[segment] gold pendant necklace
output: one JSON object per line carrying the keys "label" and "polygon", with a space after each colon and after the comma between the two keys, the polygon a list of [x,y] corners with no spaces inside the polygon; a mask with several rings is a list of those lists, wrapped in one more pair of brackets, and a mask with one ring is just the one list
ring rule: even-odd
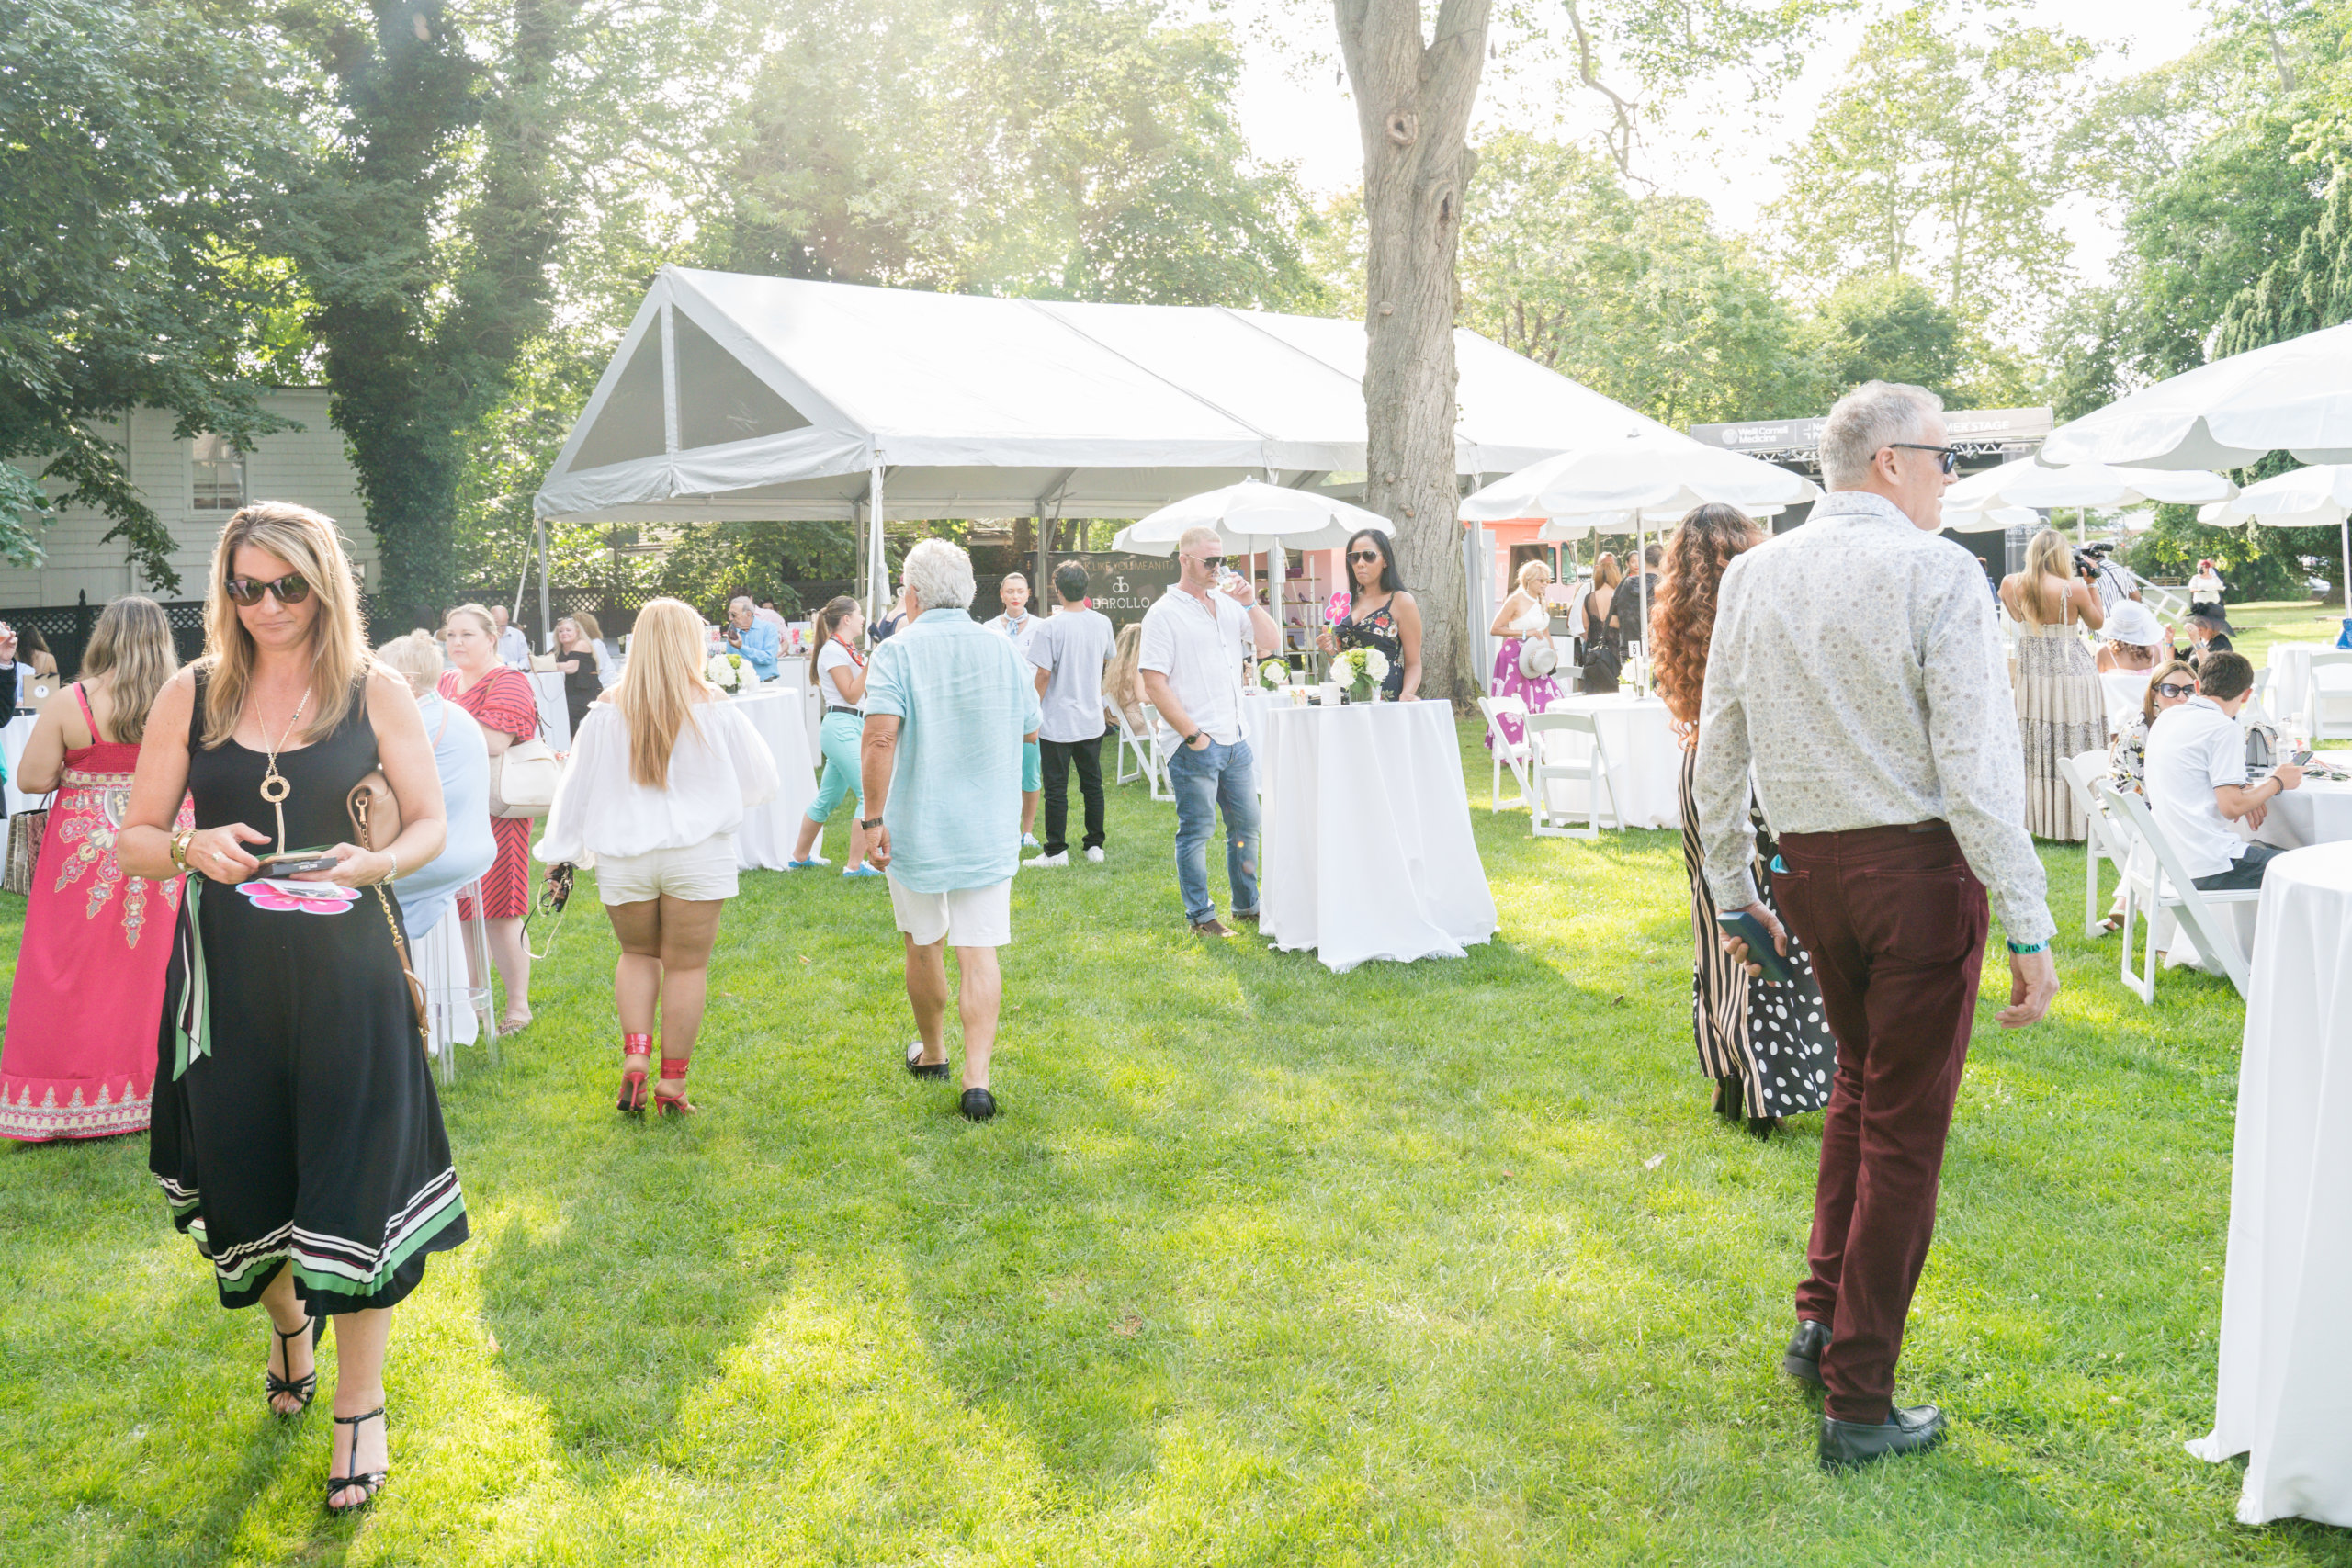
{"label": "gold pendant necklace", "polygon": [[274,808],[277,827],[277,854],[282,858],[286,848],[282,804],[290,793],[290,784],[277,771],[277,756],[305,710],[310,693],[308,683],[290,719],[276,743],[267,748],[267,767],[259,787],[260,796]]}

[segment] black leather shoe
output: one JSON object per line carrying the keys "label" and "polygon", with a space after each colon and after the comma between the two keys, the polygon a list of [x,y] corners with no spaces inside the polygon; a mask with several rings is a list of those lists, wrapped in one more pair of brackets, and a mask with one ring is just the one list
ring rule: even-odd
{"label": "black leather shoe", "polygon": [[979,1122],[992,1118],[997,1114],[998,1107],[989,1090],[984,1087],[964,1089],[959,1105],[960,1113],[968,1120]]}
{"label": "black leather shoe", "polygon": [[1926,1451],[1939,1446],[1948,1432],[1944,1413],[1933,1404],[1894,1408],[1883,1425],[1846,1422],[1825,1416],[1821,1420],[1818,1452],[1821,1468],[1832,1472],[1849,1469],[1888,1457]]}
{"label": "black leather shoe", "polygon": [[1821,1355],[1830,1342],[1831,1335],[1828,1325],[1814,1321],[1801,1319],[1783,1356],[1783,1370],[1792,1377],[1818,1388],[1824,1385],[1819,1365]]}

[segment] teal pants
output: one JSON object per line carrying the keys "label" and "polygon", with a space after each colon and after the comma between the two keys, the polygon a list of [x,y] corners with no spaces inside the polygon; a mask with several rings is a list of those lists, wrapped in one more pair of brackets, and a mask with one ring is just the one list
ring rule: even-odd
{"label": "teal pants", "polygon": [[1024,742],[1023,751],[1022,789],[1024,794],[1037,793],[1043,788],[1043,775],[1040,742],[1034,739]]}
{"label": "teal pants", "polygon": [[819,739],[824,765],[819,791],[805,812],[809,820],[821,823],[827,820],[846,794],[856,793],[858,815],[864,816],[860,752],[864,720],[856,715],[835,713],[824,716]]}

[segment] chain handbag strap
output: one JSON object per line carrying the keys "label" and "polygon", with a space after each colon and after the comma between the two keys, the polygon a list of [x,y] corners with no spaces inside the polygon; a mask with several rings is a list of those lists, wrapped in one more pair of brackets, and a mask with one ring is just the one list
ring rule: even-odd
{"label": "chain handbag strap", "polygon": [[[552,957],[562,919],[574,886],[575,868],[571,863],[558,863],[548,868],[525,919],[524,938],[527,951],[536,961],[546,961]],[[529,948],[529,928],[532,919],[542,913],[551,914],[553,922],[548,931],[546,950]]]}

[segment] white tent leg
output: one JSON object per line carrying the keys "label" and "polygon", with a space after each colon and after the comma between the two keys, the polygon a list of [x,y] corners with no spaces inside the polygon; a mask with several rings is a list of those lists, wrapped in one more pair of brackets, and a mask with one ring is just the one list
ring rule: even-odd
{"label": "white tent leg", "polygon": [[868,516],[867,617],[870,624],[886,614],[888,592],[888,576],[886,547],[884,492],[885,472],[883,464],[877,459],[871,469]]}
{"label": "white tent leg", "polygon": [[544,521],[535,517],[534,529],[540,574],[539,593],[540,625],[545,652],[552,652],[554,649],[554,625],[551,616],[551,603],[548,545]]}

